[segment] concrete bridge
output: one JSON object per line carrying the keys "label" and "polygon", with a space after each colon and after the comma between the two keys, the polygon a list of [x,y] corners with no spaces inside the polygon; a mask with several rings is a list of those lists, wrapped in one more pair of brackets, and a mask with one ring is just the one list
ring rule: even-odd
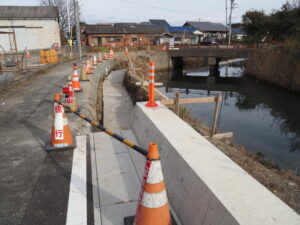
{"label": "concrete bridge", "polygon": [[208,47],[205,47],[201,48],[182,48],[178,50],[168,50],[168,54],[170,58],[179,57],[207,57],[226,58],[247,58],[249,54],[253,52],[256,49],[246,48],[220,48]]}
{"label": "concrete bridge", "polygon": [[220,48],[206,47],[201,48],[184,48],[176,50],[168,50],[168,55],[170,63],[173,69],[173,73],[175,77],[179,77],[183,75],[182,70],[183,72],[183,57],[208,57],[208,63],[210,70],[208,82],[214,83],[214,78],[220,76],[219,68],[219,64],[222,59],[237,58],[248,58],[249,54],[251,54],[256,49],[246,48]]}

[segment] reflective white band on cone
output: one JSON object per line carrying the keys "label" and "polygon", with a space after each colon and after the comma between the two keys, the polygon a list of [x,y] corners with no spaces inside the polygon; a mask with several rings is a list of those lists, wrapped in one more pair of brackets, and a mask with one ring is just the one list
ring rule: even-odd
{"label": "reflective white band on cone", "polygon": [[54,134],[55,140],[63,140],[64,138],[64,120],[63,115],[64,111],[63,107],[59,104],[58,103],[54,103]]}
{"label": "reflective white band on cone", "polygon": [[159,183],[163,181],[163,176],[162,172],[161,163],[158,159],[157,161],[152,161],[151,164],[148,174],[147,179],[147,183],[150,184],[155,184]]}
{"label": "reflective white band on cone", "polygon": [[141,204],[143,206],[147,208],[158,208],[163,206],[168,203],[167,198],[166,190],[161,191],[163,192],[156,193],[152,193],[144,192],[143,197]]}

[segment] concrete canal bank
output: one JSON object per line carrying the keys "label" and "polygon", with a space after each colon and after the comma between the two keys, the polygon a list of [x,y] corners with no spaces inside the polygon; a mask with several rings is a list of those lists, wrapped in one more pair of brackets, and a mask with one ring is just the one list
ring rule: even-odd
{"label": "concrete canal bank", "polygon": [[[254,179],[245,171],[186,123],[178,117],[170,110],[161,104],[156,108],[146,108],[144,103],[136,103],[132,116],[130,126],[117,131],[135,142],[146,149],[150,142],[157,142],[160,149],[164,178],[166,183],[169,200],[174,213],[182,224],[249,224],[298,224],[300,220],[299,216],[289,207]],[[98,171],[102,174],[98,183],[100,192],[100,214],[97,214],[104,224],[121,224],[119,219],[109,217],[121,211],[122,217],[134,214],[137,193],[133,193],[132,190],[137,190],[138,181],[136,175],[141,180],[145,161],[143,157],[129,150],[129,154],[118,143],[110,142],[102,135],[94,132],[92,141],[96,159]],[[111,164],[112,171],[107,171],[104,166],[108,158],[117,160]],[[107,186],[112,184],[114,179],[118,184],[118,191],[114,192],[115,188]],[[124,164],[121,156],[131,157],[130,161]],[[125,177],[132,177],[132,183],[127,183]],[[111,117],[110,122],[115,122],[119,120],[116,114],[115,121]],[[104,143],[108,143],[108,147],[103,147]],[[117,76],[111,72],[110,76]],[[108,106],[104,105],[104,112]],[[115,180],[118,173],[119,178]],[[133,182],[136,186],[132,187]],[[104,122],[106,116],[104,113]]]}
{"label": "concrete canal bank", "polygon": [[[219,140],[208,138],[207,139],[245,170],[277,196],[298,212],[300,212],[300,198],[294,196],[300,196],[300,182],[299,177],[296,176],[293,171],[282,170],[277,168],[265,158],[245,149],[245,146],[234,144],[229,140]],[[147,100],[147,88],[138,86],[135,83],[141,80],[143,76],[147,76],[147,67],[144,71],[128,72],[125,76],[124,83],[134,102],[144,101]],[[182,112],[180,117],[192,126],[196,131],[205,136],[209,136],[210,128],[209,128],[194,117],[189,113]],[[162,72],[157,72],[158,76],[158,82],[168,82],[168,73],[161,77]],[[157,99],[163,99],[166,97],[157,91],[156,96]],[[135,67],[140,67],[141,61],[136,62]],[[199,107],[203,108],[208,106],[200,104]],[[148,64],[145,60],[142,64]]]}

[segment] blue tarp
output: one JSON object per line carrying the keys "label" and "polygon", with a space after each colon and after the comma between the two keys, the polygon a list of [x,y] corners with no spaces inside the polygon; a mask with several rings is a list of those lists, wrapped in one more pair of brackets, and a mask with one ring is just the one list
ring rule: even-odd
{"label": "blue tarp", "polygon": [[198,29],[184,26],[170,26],[166,28],[168,29],[167,30],[171,32],[177,32],[184,31],[193,32],[197,30]]}

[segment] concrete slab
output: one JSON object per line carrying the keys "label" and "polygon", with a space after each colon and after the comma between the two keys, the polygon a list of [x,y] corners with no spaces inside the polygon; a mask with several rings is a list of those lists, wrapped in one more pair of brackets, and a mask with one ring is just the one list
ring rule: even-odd
{"label": "concrete slab", "polygon": [[160,150],[164,176],[169,199],[176,213],[183,224],[193,225],[206,224],[216,225],[220,224],[227,225],[258,225],[262,224],[271,225],[287,224],[292,225],[296,225],[300,224],[300,216],[263,186],[207,140],[186,123],[178,117],[166,107],[162,105],[156,108],[152,108],[144,107],[145,103],[137,103],[132,128],[138,140],[142,147],[146,147],[149,142],[155,141],[158,145]]}
{"label": "concrete slab", "polygon": [[77,147],[78,148],[74,149],[73,160],[72,172],[70,184],[70,191],[69,196],[67,216],[66,225],[87,225],[87,182],[86,170],[87,172],[86,157],[87,152],[86,145],[86,136],[76,136]]}
{"label": "concrete slab", "polygon": [[131,202],[129,203],[112,205],[106,206],[102,208],[102,219],[103,225],[124,225],[123,220],[123,218],[128,216],[129,215],[135,215],[137,202]]}
{"label": "concrete slab", "polygon": [[[93,190],[94,208],[95,225],[123,225],[123,218],[125,217],[134,215],[136,209],[141,183],[135,164],[134,160],[139,156],[135,156],[130,148],[113,138],[102,132],[101,132],[91,134],[91,145]],[[131,131],[116,130],[116,132],[122,135],[126,134],[126,137],[130,137],[134,142],[136,139]],[[143,167],[140,167],[143,171]]]}
{"label": "concrete slab", "polygon": [[103,115],[104,119],[104,126],[114,130],[119,129],[125,130],[129,129],[134,108],[133,104],[129,95],[123,85],[123,81],[126,70],[118,70],[112,72],[106,79],[103,84],[103,97],[104,111]]}

